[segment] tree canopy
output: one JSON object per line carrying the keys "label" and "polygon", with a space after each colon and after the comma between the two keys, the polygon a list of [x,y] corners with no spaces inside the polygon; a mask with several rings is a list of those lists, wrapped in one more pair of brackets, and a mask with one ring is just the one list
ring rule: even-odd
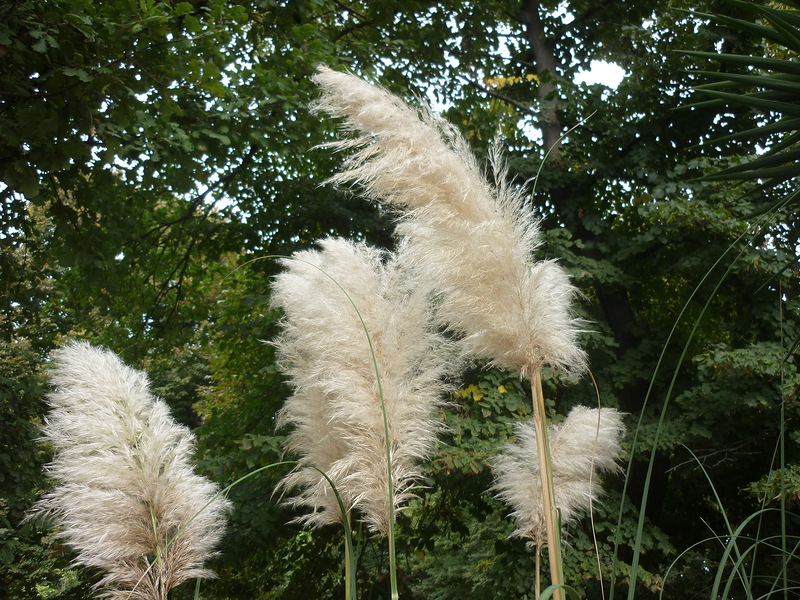
{"label": "tree canopy", "polygon": [[[606,594],[674,598],[710,594],[728,543],[750,536],[761,542],[742,558],[753,598],[800,578],[791,532],[800,492],[796,349],[798,313],[796,170],[737,177],[764,149],[779,153],[796,149],[796,71],[774,74],[765,64],[715,56],[749,56],[795,64],[799,28],[796,3],[673,0],[469,2],[415,0],[402,3],[326,0],[227,2],[221,0],[163,1],[13,0],[0,3],[0,477],[0,589],[17,599],[85,598],[95,574],[77,570],[44,524],[21,522],[25,512],[48,485],[41,472],[48,450],[34,440],[43,415],[47,355],[67,339],[85,339],[111,348],[131,364],[146,369],[177,419],[196,429],[199,468],[223,485],[282,457],[283,430],[275,431],[275,416],[288,392],[270,344],[280,314],[269,306],[270,277],[279,269],[273,257],[309,247],[320,237],[337,235],[392,247],[392,215],[347,191],[324,184],[344,158],[320,145],[332,140],[338,124],[308,109],[317,95],[310,78],[320,64],[347,69],[416,103],[428,101],[461,131],[482,160],[499,144],[513,185],[528,185],[545,241],[539,255],[558,259],[583,294],[577,309],[590,325],[582,337],[592,374],[576,382],[553,374],[545,380],[549,409],[557,421],[578,405],[617,407],[626,413],[626,476],[607,481],[608,498],[568,533],[566,580],[588,599]],[[514,526],[491,491],[490,459],[531,407],[524,384],[514,375],[475,365],[440,418],[451,428],[425,468],[425,487],[400,519],[401,598],[531,598],[534,556],[520,542],[507,539]],[[330,598],[342,595],[340,531],[301,529],[272,491],[284,471],[275,468],[234,487],[230,530],[214,566],[220,579],[202,586],[206,598]],[[359,591],[362,598],[384,598],[385,547],[362,531],[359,544]],[[575,79],[595,61],[613,62],[626,72],[616,88]],[[780,155],[781,167],[797,163],[792,153]]]}

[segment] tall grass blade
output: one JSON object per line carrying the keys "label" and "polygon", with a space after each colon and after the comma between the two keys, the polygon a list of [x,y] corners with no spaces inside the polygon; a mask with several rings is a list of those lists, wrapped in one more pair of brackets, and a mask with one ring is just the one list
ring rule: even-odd
{"label": "tall grass blade", "polygon": [[[744,247],[733,259],[716,282],[694,323],[675,366],[671,380],[665,395],[656,430],[649,462],[645,477],[631,565],[630,583],[628,591],[628,600],[634,599],[647,503],[655,456],[657,449],[657,443],[662,431],[667,409],[682,365],[698,327],[721,285],[744,252]],[[691,303],[724,260],[747,236],[751,232],[751,239],[755,238],[762,226],[770,220],[775,212],[784,206],[788,198],[784,198],[782,204],[776,204],[773,211],[758,218],[757,223],[746,228],[705,273],[684,304],[663,346],[644,399],[642,413],[631,445],[635,449],[645,408],[651,397],[657,375],[660,370],[669,345],[683,317]],[[615,592],[616,568],[620,539],[617,534],[614,543],[612,579],[609,599],[613,600]],[[626,496],[633,459],[633,453],[629,462],[622,494],[622,498]],[[622,528],[623,508],[621,504],[618,516],[618,527]]]}

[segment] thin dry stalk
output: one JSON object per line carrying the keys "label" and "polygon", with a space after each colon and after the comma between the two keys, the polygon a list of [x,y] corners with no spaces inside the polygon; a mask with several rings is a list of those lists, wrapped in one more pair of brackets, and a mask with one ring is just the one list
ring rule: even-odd
{"label": "thin dry stalk", "polygon": [[[558,518],[553,477],[553,468],[547,429],[547,422],[540,370],[536,369],[532,372],[531,383],[533,406],[533,421],[536,434],[536,455],[539,465],[542,505],[542,513],[544,518],[551,579],[553,585],[563,585],[563,573],[561,555],[560,532],[558,526]],[[560,600],[563,596],[561,589],[557,589],[554,594],[555,600]],[[537,546],[541,546],[541,542],[537,542]]]}

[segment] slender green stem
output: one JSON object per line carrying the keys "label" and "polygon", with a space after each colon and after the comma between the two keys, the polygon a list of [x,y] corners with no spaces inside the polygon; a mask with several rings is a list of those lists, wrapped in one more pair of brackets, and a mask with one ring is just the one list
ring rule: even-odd
{"label": "slender green stem", "polygon": [[324,477],[333,491],[342,516],[342,522],[345,538],[345,580],[346,600],[356,600],[356,596],[355,575],[356,571],[355,564],[355,556],[350,517],[350,512],[346,509],[336,488],[334,483],[327,474],[316,466],[309,465]]}
{"label": "slender green stem", "polygon": [[[355,578],[354,555],[354,550],[352,542],[352,535],[345,534],[345,600],[356,600],[354,576]],[[351,532],[351,520],[350,512],[345,512],[342,525],[346,528],[346,532]]]}
{"label": "slender green stem", "polygon": [[390,594],[391,600],[399,600],[397,581],[396,550],[395,543],[395,499],[394,480],[392,468],[393,461],[392,452],[392,442],[390,434],[389,418],[387,414],[381,375],[376,352],[369,331],[357,306],[344,288],[337,282],[331,278],[334,282],[347,297],[356,311],[363,328],[372,358],[378,392],[381,403],[381,408],[383,420],[386,456],[388,509],[388,542],[390,578]]}
{"label": "slender green stem", "polygon": [[[782,396],[780,406],[780,431],[779,440],[780,462],[780,516],[781,538],[781,556],[783,560],[783,582],[784,600],[788,600],[789,583],[788,578],[788,568],[789,554],[787,553],[786,488],[785,474],[786,462],[785,448],[786,418],[785,410],[786,399]],[[781,348],[784,349],[784,338],[783,305],[782,298],[783,294],[782,283],[778,285],[778,305],[780,318],[779,322],[780,332]],[[781,365],[780,380],[781,385],[780,389],[782,394],[784,389],[784,361]]]}
{"label": "slender green stem", "polygon": [[[694,323],[688,339],[684,342],[684,346],[673,372],[671,381],[663,402],[647,469],[639,509],[639,518],[634,539],[628,590],[628,600],[633,600],[637,589],[636,583],[647,504],[655,457],[667,410],[676,381],[694,335],[717,291],[743,253],[743,248],[733,259],[715,285]],[[753,238],[758,232],[772,217],[774,213],[770,213],[765,217],[760,217],[755,225],[746,228],[705,273],[684,304],[674,323],[663,346],[643,401],[638,424],[631,443],[632,448],[636,448],[645,413],[657,381],[657,377],[666,356],[670,344],[685,314],[705,283],[710,279],[717,269],[741,241],[746,239],[749,232]],[[620,502],[617,533],[614,538],[614,545],[609,600],[614,600],[618,571],[617,564],[621,539],[622,524],[625,502]],[[622,493],[623,499],[627,493],[634,456],[633,450],[629,459]],[[782,208],[792,195],[769,209],[775,211]]]}
{"label": "slender green stem", "polygon": [[399,600],[399,595],[397,583],[396,549],[395,548],[394,521],[393,516],[390,523],[391,525],[389,540],[389,551],[390,573],[390,584],[391,600]]}
{"label": "slender green stem", "polygon": [[388,509],[388,541],[390,580],[390,594],[391,600],[399,600],[397,581],[396,550],[395,543],[395,498],[394,481],[392,467],[393,462],[392,451],[392,442],[390,434],[389,419],[387,413],[381,375],[376,352],[368,329],[358,308],[346,290],[332,278],[331,279],[347,297],[355,310],[362,325],[371,354],[378,392],[381,403],[381,408],[383,420],[386,456]]}
{"label": "slender green stem", "polygon": [[[547,431],[547,423],[540,369],[532,369],[531,379],[534,425],[536,433],[537,450],[540,473],[543,502],[543,511],[545,518],[547,545],[551,578],[551,583],[555,586],[563,584],[563,576],[561,560],[561,543],[554,489],[552,467]],[[563,594],[560,588],[553,592],[554,600],[563,600]]]}
{"label": "slender green stem", "polygon": [[[375,368],[383,415],[386,452],[386,457],[389,513],[388,516],[389,521],[388,544],[390,579],[390,588],[391,600],[399,600],[397,581],[396,551],[395,542],[395,514],[394,505],[395,501],[394,484],[392,469],[392,446],[390,436],[389,422],[386,410],[377,361],[373,350],[373,361],[375,361]],[[370,340],[370,347],[372,350],[372,344]]]}

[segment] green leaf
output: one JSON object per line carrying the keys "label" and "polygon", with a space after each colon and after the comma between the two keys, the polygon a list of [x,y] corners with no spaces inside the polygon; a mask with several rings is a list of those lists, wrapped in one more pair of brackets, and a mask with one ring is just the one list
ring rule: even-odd
{"label": "green leaf", "polygon": [[680,51],[679,54],[701,58],[720,61],[733,64],[771,71],[796,75],[800,75],[800,63],[779,59],[719,53],[696,51]]}
{"label": "green leaf", "polygon": [[211,81],[203,84],[203,88],[210,92],[214,96],[218,98],[224,98],[226,94],[226,89],[224,85],[218,81]]}
{"label": "green leaf", "polygon": [[43,54],[47,52],[47,44],[44,39],[40,39],[31,45],[31,49],[38,53],[42,53]]}
{"label": "green leaf", "polygon": [[92,80],[92,78],[87,71],[81,68],[65,67],[62,72],[67,76],[76,77],[84,82],[88,82]]}
{"label": "green leaf", "polygon": [[703,90],[704,94],[735,104],[743,105],[769,112],[774,112],[786,115],[796,116],[800,116],[800,104],[771,100],[757,97],[753,95],[741,95],[732,93],[713,90]]}
{"label": "green leaf", "polygon": [[193,5],[189,2],[180,2],[175,4],[173,10],[173,14],[176,16],[181,16],[191,14],[194,10]]}

